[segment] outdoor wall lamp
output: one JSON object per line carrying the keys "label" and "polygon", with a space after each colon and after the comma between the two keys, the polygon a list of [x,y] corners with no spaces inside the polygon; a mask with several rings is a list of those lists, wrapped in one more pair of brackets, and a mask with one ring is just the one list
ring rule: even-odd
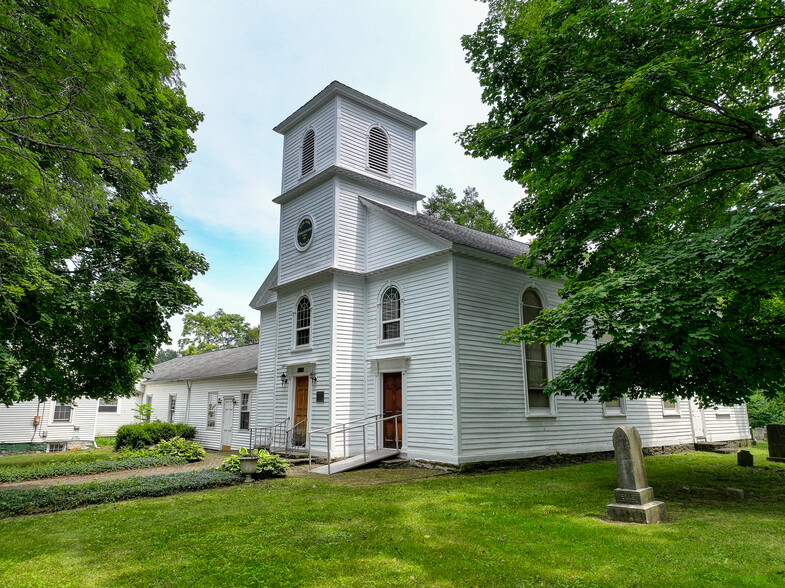
{"label": "outdoor wall lamp", "polygon": [[217,405],[222,405],[223,399],[224,398],[220,397],[217,400]]}
{"label": "outdoor wall lamp", "polygon": [[281,383],[284,387],[287,383],[288,381],[288,378],[286,372],[282,372],[280,376],[281,382]]}
{"label": "outdoor wall lamp", "polygon": [[313,383],[315,383],[317,382],[317,378],[314,371],[310,373],[310,378]]}

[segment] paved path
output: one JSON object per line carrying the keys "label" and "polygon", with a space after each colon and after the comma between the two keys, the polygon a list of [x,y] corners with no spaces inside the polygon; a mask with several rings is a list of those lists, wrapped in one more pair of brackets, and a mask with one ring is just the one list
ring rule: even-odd
{"label": "paved path", "polygon": [[20,489],[59,485],[75,485],[98,481],[102,481],[126,478],[136,476],[148,476],[201,470],[219,467],[224,458],[231,453],[207,450],[204,461],[176,466],[169,466],[110,472],[78,476],[69,476],[0,484],[0,491],[13,488]]}

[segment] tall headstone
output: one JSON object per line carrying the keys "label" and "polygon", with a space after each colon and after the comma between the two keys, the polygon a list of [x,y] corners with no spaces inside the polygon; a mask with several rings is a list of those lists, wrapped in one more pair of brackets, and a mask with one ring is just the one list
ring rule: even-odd
{"label": "tall headstone", "polygon": [[758,441],[766,441],[766,431],[765,427],[756,427],[755,430],[755,439]]}
{"label": "tall headstone", "polygon": [[631,522],[649,524],[659,523],[664,520],[666,515],[664,502],[654,500],[653,489],[649,486],[643,460],[642,446],[640,437],[636,428],[632,426],[622,426],[615,429],[613,436],[613,443],[615,452],[618,474],[618,487],[615,491],[615,502],[608,504],[606,512],[609,519],[615,521]]}
{"label": "tall headstone", "polygon": [[785,462],[785,424],[768,424],[766,428],[767,434],[769,453],[767,460],[777,462]]}

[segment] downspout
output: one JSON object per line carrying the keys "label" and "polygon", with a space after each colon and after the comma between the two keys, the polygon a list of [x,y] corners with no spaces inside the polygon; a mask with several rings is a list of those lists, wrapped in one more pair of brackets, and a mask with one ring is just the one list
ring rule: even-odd
{"label": "downspout", "polygon": [[189,423],[189,419],[191,399],[191,392],[192,380],[185,380],[187,388],[186,404],[185,411],[185,418],[184,420],[187,425]]}

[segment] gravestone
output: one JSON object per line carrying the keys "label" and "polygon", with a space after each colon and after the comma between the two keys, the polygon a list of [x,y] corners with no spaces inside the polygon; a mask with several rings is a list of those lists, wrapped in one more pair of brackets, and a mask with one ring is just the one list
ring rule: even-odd
{"label": "gravestone", "polygon": [[753,457],[751,453],[747,450],[740,450],[737,454],[737,465],[744,467],[753,467]]}
{"label": "gravestone", "polygon": [[766,439],[766,431],[765,427],[756,427],[755,430],[755,439],[758,441],[765,441]]}
{"label": "gravestone", "polygon": [[649,524],[659,523],[665,519],[665,502],[654,501],[653,490],[648,484],[647,477],[643,461],[642,445],[637,429],[632,426],[622,426],[615,429],[613,436],[613,441],[618,473],[618,487],[615,491],[615,502],[608,504],[606,512],[609,519],[615,521],[631,522]]}
{"label": "gravestone", "polygon": [[785,462],[785,424],[770,424],[766,426],[769,452],[767,460],[775,462]]}

